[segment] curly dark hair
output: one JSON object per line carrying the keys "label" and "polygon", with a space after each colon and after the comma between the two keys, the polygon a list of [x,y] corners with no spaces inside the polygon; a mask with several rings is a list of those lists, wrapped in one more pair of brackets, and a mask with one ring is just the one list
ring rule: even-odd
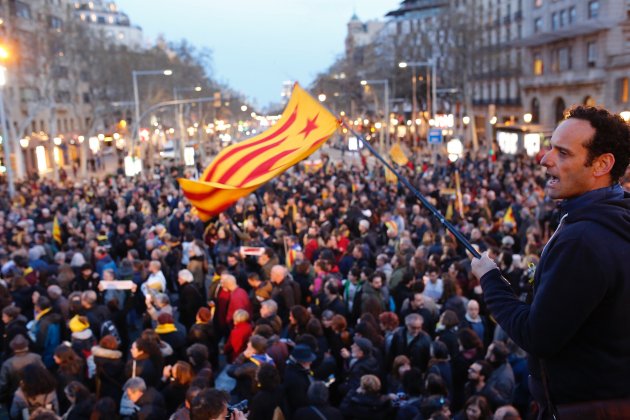
{"label": "curly dark hair", "polygon": [[32,398],[38,395],[47,394],[55,390],[57,385],[56,381],[52,374],[44,367],[38,364],[29,364],[24,367],[19,376],[21,381],[20,386],[26,397]]}
{"label": "curly dark hair", "polygon": [[585,165],[590,166],[595,158],[605,153],[613,153],[615,162],[610,172],[611,179],[615,184],[623,176],[630,162],[630,125],[622,119],[620,115],[613,114],[603,108],[588,106],[576,106],[567,111],[566,119],[573,118],[588,121],[595,130],[595,134],[589,142],[584,145],[588,152],[588,156]]}

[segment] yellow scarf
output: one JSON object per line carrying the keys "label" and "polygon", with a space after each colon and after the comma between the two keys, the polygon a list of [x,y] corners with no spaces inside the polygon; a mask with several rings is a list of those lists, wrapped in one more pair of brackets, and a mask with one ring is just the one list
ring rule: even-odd
{"label": "yellow scarf", "polygon": [[160,324],[156,327],[155,332],[158,334],[165,334],[177,331],[175,325],[171,323],[166,323],[168,324]]}
{"label": "yellow scarf", "polygon": [[38,321],[46,314],[52,310],[52,308],[49,308],[42,311],[38,314],[36,315],[35,320]]}

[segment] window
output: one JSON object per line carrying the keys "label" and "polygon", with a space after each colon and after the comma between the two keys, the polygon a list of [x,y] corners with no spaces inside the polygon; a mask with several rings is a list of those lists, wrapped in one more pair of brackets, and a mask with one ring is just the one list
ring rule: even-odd
{"label": "window", "polygon": [[539,17],[534,20],[534,32],[537,33],[542,31],[543,27],[543,22],[542,18]]}
{"label": "window", "polygon": [[539,52],[535,53],[534,52],[533,67],[533,71],[534,75],[542,75],[544,71],[544,66],[542,56],[543,55]]}
{"label": "window", "polygon": [[563,9],[563,10],[560,11],[559,16],[559,26],[561,27],[565,26],[566,22],[566,19],[567,11]]}
{"label": "window", "polygon": [[599,1],[597,0],[593,0],[588,3],[588,18],[590,19],[597,18],[599,14]]}
{"label": "window", "polygon": [[90,103],[90,94],[88,92],[84,92],[82,96],[83,98],[83,103]]}
{"label": "window", "polygon": [[557,12],[553,12],[552,14],[551,21],[552,25],[552,30],[554,30],[558,29],[559,25],[559,16]]}
{"label": "window", "polygon": [[26,102],[37,101],[40,99],[39,96],[39,91],[35,88],[20,88],[20,99],[22,102]]}
{"label": "window", "polygon": [[569,24],[570,24],[575,22],[577,17],[576,10],[575,6],[573,6],[569,8]]}
{"label": "window", "polygon": [[630,82],[630,78],[626,77],[617,79],[616,88],[616,98],[618,103],[624,104],[629,102],[630,87],[629,86]]}
{"label": "window", "polygon": [[587,43],[587,66],[592,68],[596,66],[597,58],[597,45],[595,41],[592,41]]}
{"label": "window", "polygon": [[557,122],[561,122],[564,118],[564,114],[566,107],[565,101],[561,98],[557,98],[554,102],[555,102],[554,108],[555,120]]}
{"label": "window", "polygon": [[57,17],[53,16],[48,16],[48,25],[50,29],[62,29],[63,24],[62,20]]}
{"label": "window", "polygon": [[532,123],[539,123],[540,115],[540,103],[538,99],[537,98],[533,98],[531,102],[531,105]]}
{"label": "window", "polygon": [[571,47],[563,47],[558,50],[558,61],[559,71],[563,71],[570,70],[572,67]]}
{"label": "window", "polygon": [[56,91],[55,94],[55,102],[58,103],[69,103],[71,99],[71,96],[69,91]]}
{"label": "window", "polygon": [[15,16],[26,20],[31,20],[32,16],[30,6],[25,3],[16,0],[15,5]]}

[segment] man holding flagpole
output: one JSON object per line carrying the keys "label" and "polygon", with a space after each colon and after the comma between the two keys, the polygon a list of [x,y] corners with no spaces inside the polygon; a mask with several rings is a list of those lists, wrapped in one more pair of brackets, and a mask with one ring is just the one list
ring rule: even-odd
{"label": "man holding flagpole", "polygon": [[562,200],[562,216],[559,226],[543,250],[534,278],[532,303],[522,303],[501,278],[498,268],[486,253],[471,263],[473,272],[481,281],[485,300],[494,317],[515,343],[529,353],[530,389],[540,408],[539,418],[595,418],[595,410],[605,410],[604,418],[630,418],[630,255],[630,193],[624,191],[618,181],[626,172],[630,159],[630,126],[620,117],[600,108],[579,106],[570,110],[566,119],[557,127],[551,139],[551,148],[540,162],[547,170],[546,192],[552,199]]}

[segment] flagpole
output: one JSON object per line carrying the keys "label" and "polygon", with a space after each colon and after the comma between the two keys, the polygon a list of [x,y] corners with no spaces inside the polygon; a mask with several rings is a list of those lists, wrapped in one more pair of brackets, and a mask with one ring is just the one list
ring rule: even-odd
{"label": "flagpole", "polygon": [[438,220],[447,230],[453,234],[456,238],[474,257],[479,258],[482,256],[463,235],[460,231],[455,228],[418,190],[403,176],[394,169],[374,148],[357,133],[342,119],[342,124],[355,136],[360,140],[367,149],[391,171],[395,174],[399,181],[403,183],[416,197]]}

